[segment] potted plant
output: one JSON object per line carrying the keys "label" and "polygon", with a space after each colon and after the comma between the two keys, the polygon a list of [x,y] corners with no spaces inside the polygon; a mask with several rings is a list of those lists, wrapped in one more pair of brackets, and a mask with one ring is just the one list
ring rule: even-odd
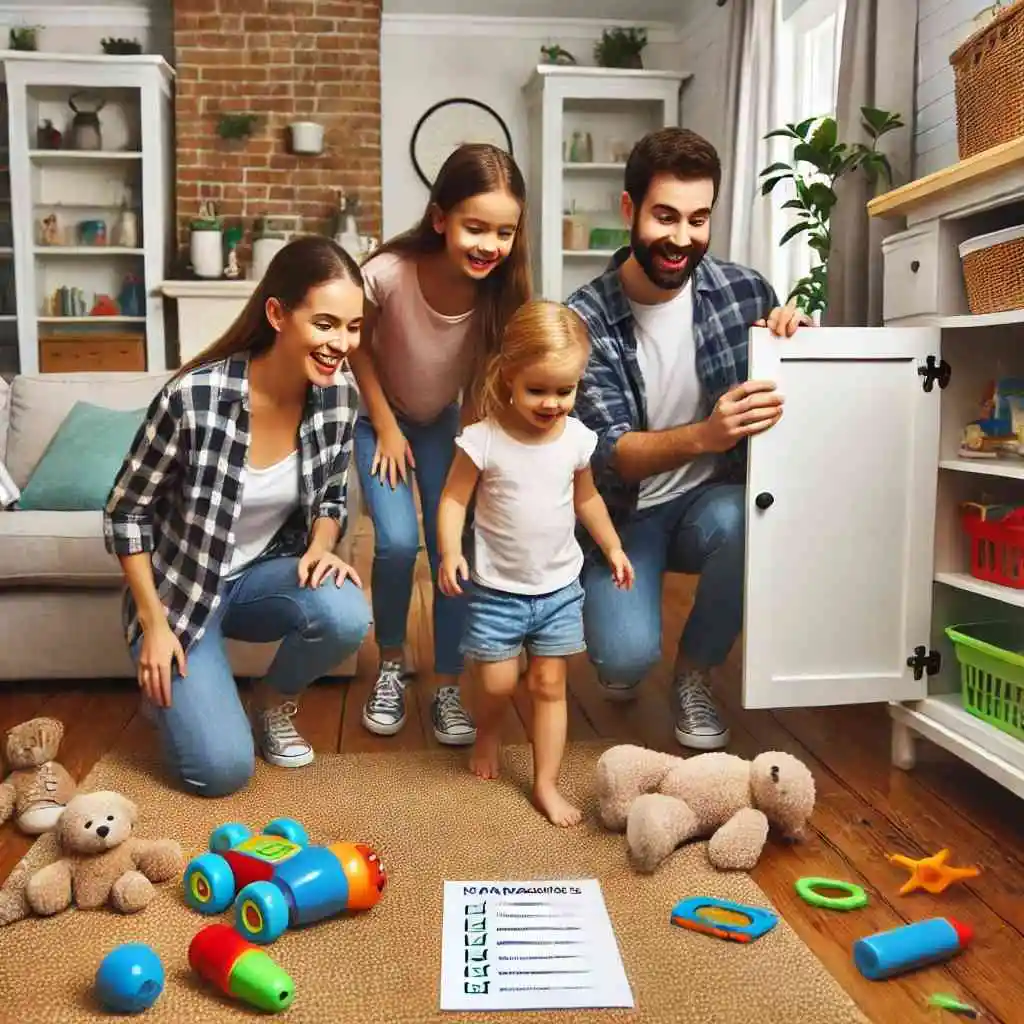
{"label": "potted plant", "polygon": [[253,134],[258,118],[257,114],[249,113],[222,113],[219,117],[217,128],[217,133],[221,139],[231,142],[241,142]]}
{"label": "potted plant", "polygon": [[794,196],[783,204],[783,209],[796,210],[796,222],[786,230],[779,240],[780,247],[803,233],[818,261],[807,275],[796,282],[787,300],[797,299],[797,305],[809,315],[823,312],[827,306],[827,265],[831,250],[830,218],[837,201],[834,186],[840,178],[862,170],[874,185],[882,178],[891,183],[892,172],[888,159],[878,148],[879,141],[886,134],[904,125],[900,115],[869,107],[861,107],[862,127],[871,140],[869,145],[859,141],[849,144],[838,142],[836,120],[831,117],[813,118],[772,131],[765,138],[782,137],[795,142],[792,163],[776,162],[761,171],[761,195],[768,196],[783,181],[793,181]]}
{"label": "potted plant", "polygon": [[37,39],[38,27],[34,26],[24,26],[19,28],[11,27],[9,31],[9,47],[12,50],[23,51],[37,51]]}
{"label": "potted plant", "polygon": [[646,29],[639,27],[622,28],[616,27],[602,31],[601,39],[595,44],[594,57],[598,65],[607,68],[620,68],[643,69],[642,52],[648,42]]}
{"label": "potted plant", "polygon": [[142,53],[142,46],[138,39],[132,39],[115,37],[101,39],[101,46],[104,53],[110,55],[136,55]]}
{"label": "potted plant", "polygon": [[221,278],[224,270],[223,234],[221,220],[212,201],[206,200],[200,203],[198,216],[190,222],[190,258],[193,271],[197,277],[209,279]]}

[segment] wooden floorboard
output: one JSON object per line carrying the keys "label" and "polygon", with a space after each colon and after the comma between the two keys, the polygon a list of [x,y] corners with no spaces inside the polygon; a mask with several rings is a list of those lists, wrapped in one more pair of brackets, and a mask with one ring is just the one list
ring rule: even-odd
{"label": "wooden floorboard", "polygon": [[[884,707],[747,711],[738,706],[739,665],[734,651],[720,684],[733,732],[731,751],[749,757],[768,749],[788,750],[805,761],[815,774],[819,798],[807,840],[788,847],[773,839],[753,876],[792,927],[876,1024],[913,1024],[937,1019],[925,1003],[933,992],[950,992],[986,1012],[985,1020],[1007,1024],[1023,1019],[1024,993],[1024,821],[1020,801],[966,765],[922,742],[918,767],[907,774],[889,766],[889,723]],[[361,724],[362,707],[377,671],[377,651],[372,639],[361,650],[355,679],[320,681],[303,696],[296,724],[320,751],[363,752],[438,748],[430,719],[432,647],[430,575],[421,558],[410,616],[408,646],[416,670],[408,688],[409,711],[406,726],[394,737],[371,736]],[[114,749],[128,756],[152,743],[152,730],[137,712],[137,689],[129,680],[107,683],[33,683],[0,685],[0,730],[42,713],[56,716],[67,726],[59,758],[78,779],[84,777],[100,757]],[[590,661],[582,655],[569,662],[569,735],[571,741],[633,742],[679,754],[669,707],[670,656],[645,682],[635,702],[611,704],[599,693]],[[850,949],[859,936],[943,913],[963,919],[976,929],[975,945],[958,959],[885,982],[868,982],[855,970]],[[897,894],[907,872],[887,862],[886,853],[924,856],[949,846],[954,863],[980,865],[982,874],[937,896]],[[795,894],[794,882],[807,874],[842,879],[864,885],[871,901],[863,910],[844,914],[812,909]],[[673,651],[692,600],[692,580],[674,576],[667,581],[663,632],[666,652]],[[505,742],[527,743],[531,716],[529,698],[521,684],[503,724]],[[31,844],[10,822],[0,828],[0,877],[4,879]],[[368,588],[373,534],[364,520],[359,524],[355,562]]]}

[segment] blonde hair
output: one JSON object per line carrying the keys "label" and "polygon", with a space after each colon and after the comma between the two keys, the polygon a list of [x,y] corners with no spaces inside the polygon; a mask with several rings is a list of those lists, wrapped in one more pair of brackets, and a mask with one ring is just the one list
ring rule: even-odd
{"label": "blonde hair", "polygon": [[499,349],[488,361],[483,378],[480,411],[482,417],[494,417],[511,402],[510,378],[528,367],[548,358],[580,353],[587,356],[591,347],[586,324],[577,313],[562,304],[547,300],[532,300],[521,305],[508,322],[503,332]]}

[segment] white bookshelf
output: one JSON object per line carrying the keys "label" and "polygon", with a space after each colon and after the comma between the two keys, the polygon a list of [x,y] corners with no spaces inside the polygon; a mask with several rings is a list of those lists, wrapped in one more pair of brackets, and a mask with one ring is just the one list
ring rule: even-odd
{"label": "white bookshelf", "polygon": [[[9,141],[17,297],[16,317],[18,368],[23,374],[63,368],[54,353],[58,347],[67,359],[67,341],[85,361],[77,369],[164,369],[168,366],[161,285],[173,257],[173,70],[157,55],[88,55],[0,51],[9,98]],[[87,94],[80,107],[93,109],[92,98],[104,101],[99,116],[102,135],[101,149],[73,148],[71,95]],[[118,229],[122,208],[135,214],[136,232],[129,245],[119,244]],[[46,119],[63,135],[59,148],[44,145],[37,131]],[[120,364],[104,365],[104,343],[119,352]],[[58,234],[56,241],[43,231],[43,220],[55,216]],[[71,290],[77,299],[61,303],[61,288]],[[125,287],[137,281],[134,297]]]}
{"label": "white bookshelf", "polygon": [[18,370],[17,298],[15,284],[14,238],[13,229],[8,137],[8,111],[7,88],[0,64],[0,377],[10,379]]}
{"label": "white bookshelf", "polygon": [[[528,181],[531,196],[529,229],[537,291],[544,297],[560,301],[598,274],[616,248],[605,243],[591,244],[590,232],[595,229],[624,230],[619,207],[625,168],[621,150],[628,151],[644,134],[660,127],[679,124],[679,93],[689,74],[674,71],[611,69],[597,67],[538,65],[524,87],[528,115],[530,147]],[[568,248],[563,237],[563,220],[567,210],[579,219],[587,245]],[[570,160],[572,136],[577,132],[591,135],[589,159]]]}

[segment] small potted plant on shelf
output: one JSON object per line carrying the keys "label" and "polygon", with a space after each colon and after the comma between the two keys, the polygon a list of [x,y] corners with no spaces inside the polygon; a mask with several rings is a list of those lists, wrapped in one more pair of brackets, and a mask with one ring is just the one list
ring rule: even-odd
{"label": "small potted plant on shelf", "polygon": [[599,66],[609,68],[643,69],[642,52],[648,42],[646,29],[639,27],[622,28],[616,27],[602,31],[601,39],[595,44],[594,57]]}
{"label": "small potted plant on shelf", "polygon": [[222,113],[219,118],[217,126],[217,133],[220,138],[228,142],[241,143],[253,134],[258,118],[256,114],[250,113]]}
{"label": "small potted plant on shelf", "polygon": [[104,53],[110,55],[134,55],[142,53],[142,46],[138,39],[133,39],[114,37],[101,39],[101,46]]}
{"label": "small potted plant on shelf", "polygon": [[38,27],[34,26],[24,26],[22,27],[11,27],[9,31],[9,49],[19,51],[37,51],[37,39]]}
{"label": "small potted plant on shelf", "polygon": [[221,219],[217,216],[215,204],[209,200],[204,200],[200,205],[197,218],[192,220],[190,226],[190,256],[192,269],[197,277],[208,279],[218,279],[223,275],[224,269],[223,234]]}

